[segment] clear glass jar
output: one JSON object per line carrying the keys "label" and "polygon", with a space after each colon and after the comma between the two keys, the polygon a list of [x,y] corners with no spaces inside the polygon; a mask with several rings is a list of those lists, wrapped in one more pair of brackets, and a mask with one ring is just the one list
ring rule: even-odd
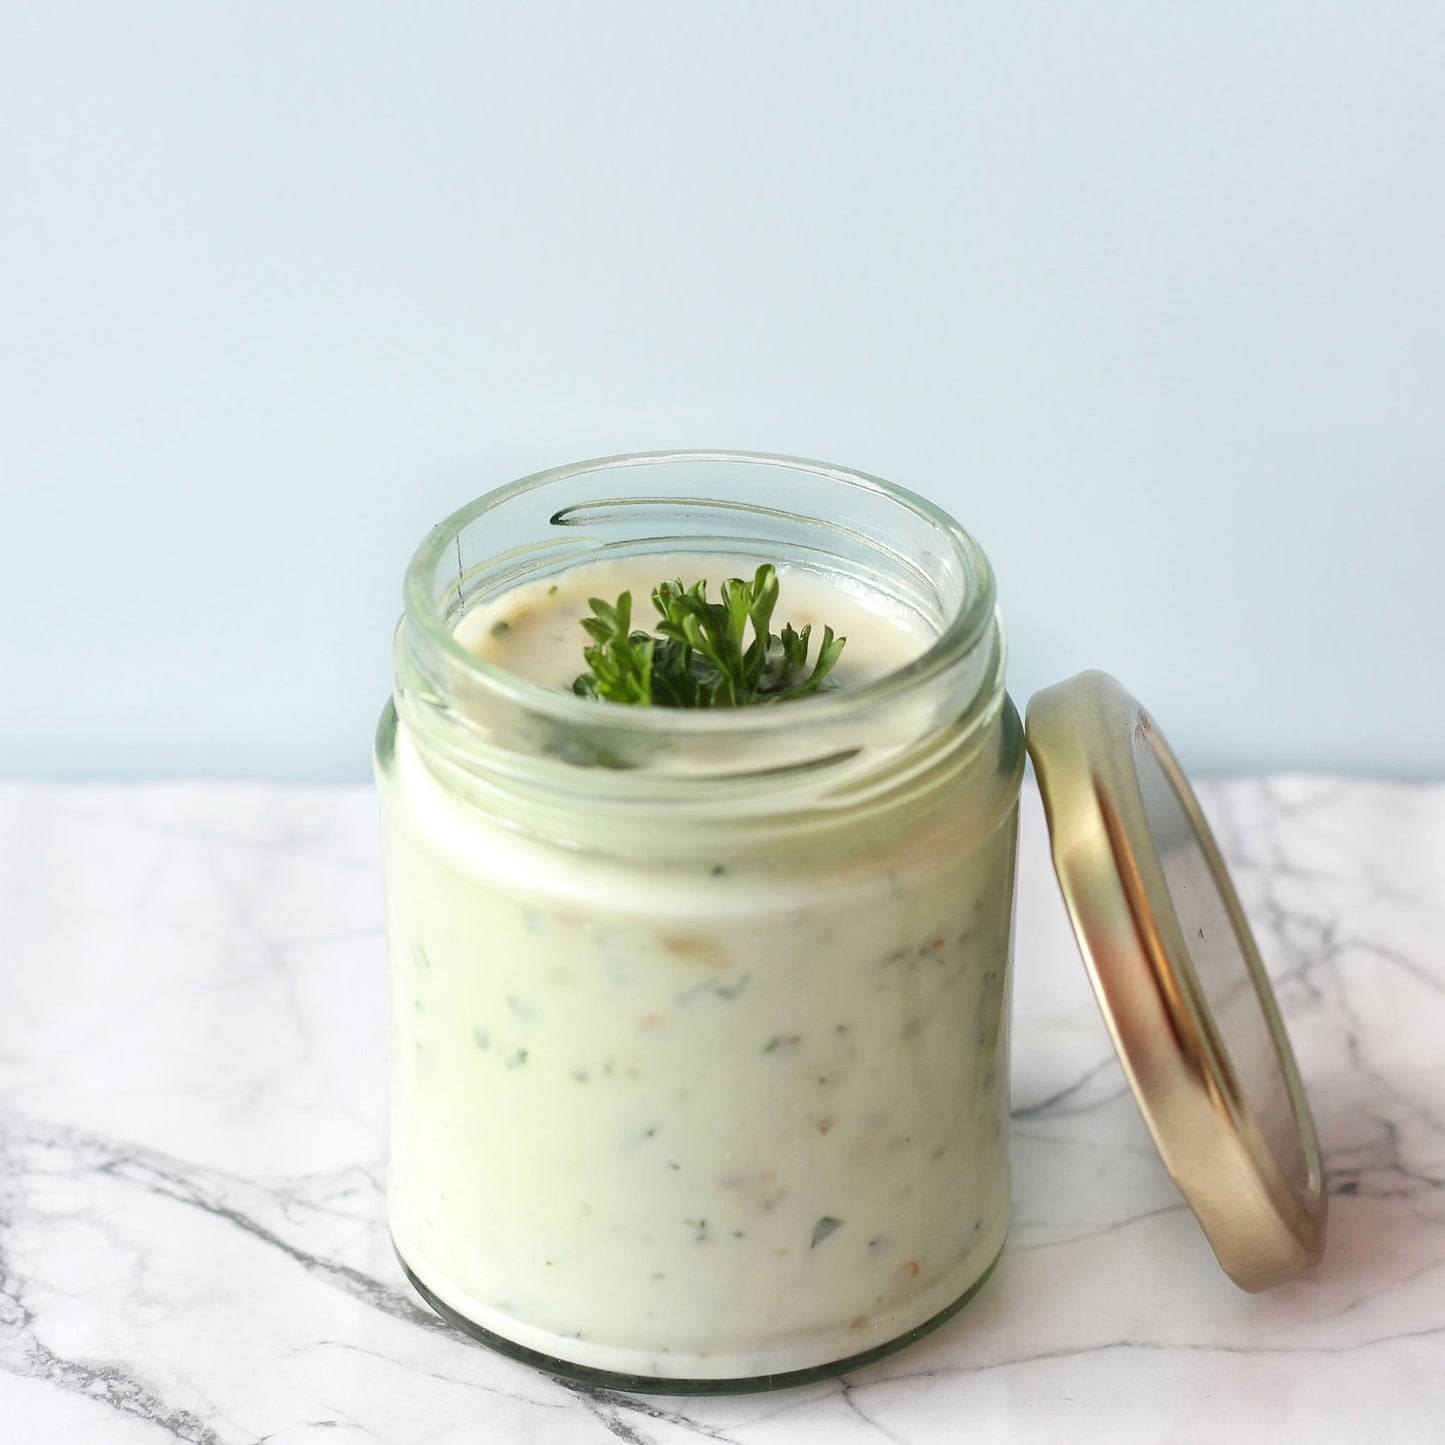
{"label": "clear glass jar", "polygon": [[[1004,645],[988,560],[957,523],[922,500],[871,477],[809,462],[748,454],[674,453],[612,458],[539,474],[482,498],[433,530],[410,565],[396,647],[397,686],[377,734],[376,767],[383,801],[391,991],[392,1132],[389,1207],[394,1244],[414,1283],[445,1317],[499,1349],[563,1374],[626,1387],[679,1392],[767,1388],[849,1368],[916,1338],[967,1301],[993,1268],[1006,1234],[1010,940],[1023,729],[1004,689]],[[460,617],[525,580],[549,577],[587,560],[676,551],[726,555],[805,568],[830,582],[864,586],[920,613],[937,638],[914,662],[860,687],[777,706],[699,711],[613,706],[528,684],[473,655],[453,634]]]}

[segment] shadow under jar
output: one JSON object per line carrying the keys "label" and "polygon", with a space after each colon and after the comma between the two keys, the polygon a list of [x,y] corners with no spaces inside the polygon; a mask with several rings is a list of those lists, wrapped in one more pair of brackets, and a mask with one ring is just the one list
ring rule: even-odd
{"label": "shadow under jar", "polygon": [[[571,1377],[657,1392],[713,1392],[774,1387],[844,1370],[907,1343],[966,1303],[995,1265],[1007,1231],[1010,942],[1023,729],[1004,689],[1004,642],[987,558],[954,521],[917,497],[870,477],[810,462],[747,454],[679,453],[619,457],[546,472],[485,496],[435,529],[411,562],[396,645],[396,688],[377,733],[376,766],[383,802],[391,1006],[390,1230],[409,1277],[443,1316],[502,1351]],[[615,705],[526,681],[467,646],[468,624],[514,595],[544,595],[573,569],[603,564],[711,583],[766,561],[783,577],[776,626],[789,618],[790,582],[908,622],[923,638],[904,664],[810,699],[702,711]]]}

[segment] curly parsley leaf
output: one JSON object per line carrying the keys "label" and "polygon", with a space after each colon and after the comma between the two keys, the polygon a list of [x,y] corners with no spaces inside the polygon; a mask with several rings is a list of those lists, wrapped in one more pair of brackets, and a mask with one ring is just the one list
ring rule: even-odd
{"label": "curly parsley leaf", "polygon": [[764,563],[750,582],[731,577],[721,584],[719,601],[708,600],[705,580],[686,588],[677,577],[659,584],[651,593],[658,620],[653,634],[632,627],[632,594],[624,591],[613,604],[599,598],[588,599],[593,612],[581,624],[593,642],[583,649],[588,670],[575,679],[572,690],[580,696],[627,704],[673,707],[732,707],[797,699],[821,691],[846,642],[825,625],[816,659],[808,668],[812,626],[796,631],[789,622],[775,635],[770,626],[780,593],[776,569]]}

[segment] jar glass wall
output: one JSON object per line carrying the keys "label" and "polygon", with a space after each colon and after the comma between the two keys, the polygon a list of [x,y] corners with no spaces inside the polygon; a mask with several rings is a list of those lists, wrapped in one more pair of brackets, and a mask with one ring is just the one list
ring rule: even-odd
{"label": "jar glass wall", "polygon": [[[389,1205],[394,1244],[414,1281],[445,1315],[501,1348],[562,1372],[648,1389],[715,1390],[786,1384],[893,1349],[953,1311],[988,1275],[1008,1226],[1008,994],[1021,727],[1003,688],[1004,647],[987,559],[949,517],[879,480],[812,463],[737,454],[657,454],[565,467],[488,495],[435,530],[413,560],[397,642],[397,687],[378,732],[377,769],[383,800],[391,989],[392,1145]],[[475,655],[454,635],[461,620],[510,591],[597,559],[693,554],[697,575],[719,581],[716,560],[767,563],[922,617],[934,639],[916,658],[855,688],[775,706],[699,711],[607,705],[525,682]]]}

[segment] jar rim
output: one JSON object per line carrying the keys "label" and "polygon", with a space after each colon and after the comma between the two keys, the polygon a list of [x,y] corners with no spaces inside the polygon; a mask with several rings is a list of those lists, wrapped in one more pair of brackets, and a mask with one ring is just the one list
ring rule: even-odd
{"label": "jar rim", "polygon": [[[437,523],[415,551],[403,580],[404,622],[412,652],[475,687],[564,726],[597,726],[599,706],[605,706],[607,729],[646,734],[667,730],[694,737],[738,738],[745,734],[770,735],[793,726],[802,717],[812,724],[839,723],[885,706],[936,678],[972,650],[997,618],[994,571],[980,545],[951,515],[919,495],[869,473],[806,458],[754,451],[716,450],[663,450],[617,454],[545,469],[485,493]],[[944,541],[965,574],[961,605],[926,650],[903,665],[855,687],[802,699],[802,715],[792,705],[710,709],[611,706],[527,680],[473,653],[455,635],[453,622],[436,606],[435,578],[448,550],[458,546],[462,532],[493,509],[547,485],[586,474],[610,475],[629,469],[677,463],[713,463],[775,466],[829,478],[843,485],[874,493],[914,514]],[[720,498],[715,505],[757,511],[753,509]]]}

